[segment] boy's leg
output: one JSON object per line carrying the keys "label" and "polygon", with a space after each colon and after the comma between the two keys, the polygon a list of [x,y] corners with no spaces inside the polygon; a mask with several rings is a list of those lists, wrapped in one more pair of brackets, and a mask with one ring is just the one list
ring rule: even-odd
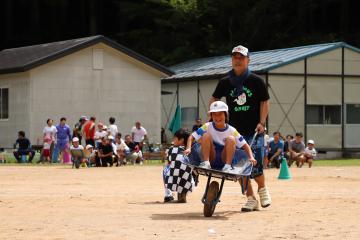
{"label": "boy's leg", "polygon": [[29,153],[29,162],[31,163],[35,155],[35,151],[34,150],[30,150]]}
{"label": "boy's leg", "polygon": [[225,141],[225,145],[221,156],[223,161],[227,164],[231,165],[234,157],[236,146],[236,141],[234,137],[232,136],[228,136]]}
{"label": "boy's leg", "polygon": [[19,164],[21,161],[21,157],[19,153],[19,151],[14,151],[13,154]]}
{"label": "boy's leg", "polygon": [[216,154],[215,149],[213,145],[213,140],[210,134],[206,133],[202,136],[201,146],[201,150],[203,158],[202,160],[205,161],[213,161],[215,158]]}
{"label": "boy's leg", "polygon": [[310,167],[311,169],[311,167],[313,163],[313,158],[308,158],[309,169]]}

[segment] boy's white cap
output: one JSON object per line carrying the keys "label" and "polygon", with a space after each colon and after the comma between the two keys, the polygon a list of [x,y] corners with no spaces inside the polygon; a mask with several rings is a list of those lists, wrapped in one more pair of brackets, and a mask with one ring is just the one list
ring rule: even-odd
{"label": "boy's white cap", "polygon": [[79,138],[75,137],[71,140],[74,142],[79,142]]}
{"label": "boy's white cap", "polygon": [[210,106],[210,111],[207,113],[218,112],[224,112],[222,111],[228,112],[228,108],[227,104],[221,101],[217,101],[213,102]]}
{"label": "boy's white cap", "polygon": [[111,135],[109,135],[108,138],[109,140],[113,140],[115,138]]}
{"label": "boy's white cap", "polygon": [[89,149],[94,147],[90,144],[88,144],[87,146],[86,144],[86,149]]}
{"label": "boy's white cap", "polygon": [[314,140],[308,140],[308,144],[315,144]]}

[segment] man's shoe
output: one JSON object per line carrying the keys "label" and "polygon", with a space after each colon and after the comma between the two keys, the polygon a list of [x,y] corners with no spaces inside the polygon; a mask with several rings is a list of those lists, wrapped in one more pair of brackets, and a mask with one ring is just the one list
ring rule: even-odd
{"label": "man's shoe", "polygon": [[174,197],[172,196],[166,196],[168,197],[164,197],[164,203],[166,203],[170,202],[174,200]]}
{"label": "man's shoe", "polygon": [[253,196],[249,196],[246,203],[245,204],[241,209],[241,211],[246,212],[256,211],[259,210],[259,204],[255,197]]}
{"label": "man's shoe", "polygon": [[207,169],[211,169],[211,165],[210,165],[209,161],[202,161],[199,165],[199,167]]}
{"label": "man's shoe", "polygon": [[259,189],[258,193],[259,193],[261,205],[264,209],[265,208],[271,205],[271,198],[269,193],[266,187],[262,187],[264,188]]}

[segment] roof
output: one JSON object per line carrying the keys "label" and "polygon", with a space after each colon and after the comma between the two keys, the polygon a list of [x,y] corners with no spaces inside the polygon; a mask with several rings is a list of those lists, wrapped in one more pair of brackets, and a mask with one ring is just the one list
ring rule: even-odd
{"label": "roof", "polygon": [[22,72],[27,71],[38,66],[42,65],[65,56],[98,43],[104,43],[131,57],[148,65],[168,75],[173,74],[172,70],[148,58],[101,35],[56,42],[37,45],[15,48],[2,50],[0,53],[0,74]]}
{"label": "roof", "polygon": [[[251,60],[249,66],[251,71],[259,73],[263,73],[288,64],[313,56],[342,47],[350,49],[360,53],[360,49],[347,44],[343,42],[334,42],[336,43],[331,43],[312,45],[290,48],[263,51],[253,52],[249,55]],[[170,67],[175,73],[174,75],[163,79],[163,82],[170,82],[174,80],[187,79],[202,79],[215,78],[223,76],[232,68],[231,63],[231,59],[228,54],[224,56],[221,56],[206,58],[192,60]]]}

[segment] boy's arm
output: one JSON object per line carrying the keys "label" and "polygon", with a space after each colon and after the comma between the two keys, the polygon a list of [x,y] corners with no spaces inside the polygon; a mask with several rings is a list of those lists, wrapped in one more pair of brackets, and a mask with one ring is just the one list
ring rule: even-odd
{"label": "boy's arm", "polygon": [[191,148],[194,138],[192,135],[190,135],[187,142],[187,146],[185,151],[184,152],[185,155],[187,155],[191,153]]}

